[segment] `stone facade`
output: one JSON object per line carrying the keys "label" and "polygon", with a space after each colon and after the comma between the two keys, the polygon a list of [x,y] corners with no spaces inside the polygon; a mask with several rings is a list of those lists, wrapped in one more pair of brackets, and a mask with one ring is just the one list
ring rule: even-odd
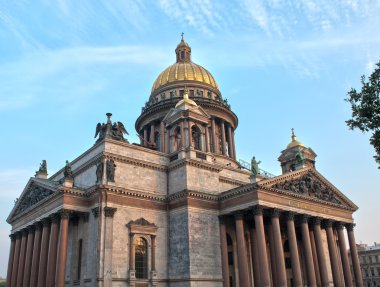
{"label": "stone facade", "polygon": [[[141,144],[130,144],[123,136],[125,130],[120,122],[112,123],[110,113],[106,124],[98,124],[99,138],[92,147],[52,176],[38,176],[30,179],[7,220],[12,226],[8,276],[8,286],[128,286],[132,287],[165,286],[175,287],[190,286],[232,287],[237,286],[342,286],[355,279],[356,286],[361,286],[361,277],[355,259],[352,271],[348,269],[343,228],[347,227],[350,247],[355,246],[352,225],[352,214],[358,208],[315,169],[315,153],[298,141],[293,133],[291,142],[279,157],[284,174],[273,177],[246,169],[236,159],[234,132],[239,122],[227,101],[223,99],[215,81],[205,69],[191,62],[191,49],[182,39],[176,50],[178,68],[165,70],[166,80],[159,75],[149,100],[136,122],[136,129],[141,137]],[[191,77],[186,75],[188,67],[192,69]]]}

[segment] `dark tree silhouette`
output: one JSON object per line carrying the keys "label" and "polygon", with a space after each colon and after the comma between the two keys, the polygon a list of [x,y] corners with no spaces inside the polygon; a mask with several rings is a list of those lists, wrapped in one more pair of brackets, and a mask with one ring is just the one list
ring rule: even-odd
{"label": "dark tree silhouette", "polygon": [[352,113],[352,118],[346,121],[347,124],[351,130],[358,129],[364,132],[371,132],[370,144],[374,146],[376,154],[374,157],[380,168],[380,60],[375,69],[366,81],[364,74],[361,78],[361,82],[362,86],[359,92],[353,88],[348,92],[347,102],[351,103]]}

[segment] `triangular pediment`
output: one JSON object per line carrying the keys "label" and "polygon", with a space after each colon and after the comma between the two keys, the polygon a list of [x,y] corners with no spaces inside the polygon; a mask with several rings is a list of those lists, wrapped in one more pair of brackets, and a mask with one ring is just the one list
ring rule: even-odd
{"label": "triangular pediment", "polygon": [[9,222],[13,218],[19,214],[25,211],[31,209],[35,205],[43,201],[58,191],[55,183],[45,179],[31,178],[28,182],[19,198],[16,201],[15,205],[10,214],[7,220]]}
{"label": "triangular pediment", "polygon": [[185,110],[177,108],[171,108],[168,113],[164,116],[163,122],[169,124],[174,121],[175,121],[180,117],[185,114],[187,118],[188,117],[198,119],[203,121],[207,121],[210,117],[210,115],[200,106],[190,106]]}
{"label": "triangular pediment", "polygon": [[333,185],[313,168],[306,168],[300,170],[288,173],[277,177],[262,181],[258,183],[259,187],[263,187],[275,192],[287,193],[290,195],[327,204],[339,207],[353,210],[357,210],[359,208]]}

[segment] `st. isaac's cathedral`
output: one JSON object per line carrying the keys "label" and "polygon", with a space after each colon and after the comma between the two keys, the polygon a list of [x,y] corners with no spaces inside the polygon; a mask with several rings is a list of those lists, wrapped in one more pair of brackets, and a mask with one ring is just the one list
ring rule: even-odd
{"label": "st. isaac's cathedral", "polygon": [[[211,73],[191,60],[191,49],[183,37],[175,50],[175,62],[159,74],[153,85],[150,96],[135,124],[141,143],[129,143],[124,125],[108,112],[105,122],[97,124],[95,144],[56,173],[48,177],[46,160],[27,184],[6,221],[12,226],[10,238],[10,251],[6,286],[121,286],[169,286],[173,287],[192,286],[228,287],[271,286],[362,286],[361,272],[355,244],[353,214],[358,207],[317,171],[315,163],[316,153],[298,140],[293,132],[290,142],[281,153],[278,159],[282,168],[282,175],[274,176],[260,170],[254,157],[249,168],[236,160],[234,133],[238,125],[238,118],[222,95]],[[353,268],[350,269],[347,247],[351,250]]]}

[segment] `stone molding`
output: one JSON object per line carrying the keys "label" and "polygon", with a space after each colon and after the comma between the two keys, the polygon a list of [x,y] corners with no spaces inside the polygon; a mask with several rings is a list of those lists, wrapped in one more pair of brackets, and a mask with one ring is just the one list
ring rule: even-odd
{"label": "stone molding", "polygon": [[191,159],[182,159],[169,165],[169,166],[168,170],[171,171],[177,169],[186,165],[193,166],[198,168],[215,172],[219,172],[223,169],[212,164],[203,162],[197,160]]}
{"label": "stone molding", "polygon": [[253,207],[252,211],[253,215],[263,215],[263,208],[264,207],[257,205]]}
{"label": "stone molding", "polygon": [[164,172],[168,171],[167,170],[167,166],[165,165],[155,164],[147,161],[141,160],[115,154],[107,152],[105,152],[104,155],[106,159],[112,159],[116,162],[124,163],[145,168],[147,168]]}
{"label": "stone molding", "polygon": [[219,178],[219,182],[225,183],[238,186],[242,186],[247,184],[246,182],[238,181],[240,180],[231,179],[226,177],[220,176]]}

